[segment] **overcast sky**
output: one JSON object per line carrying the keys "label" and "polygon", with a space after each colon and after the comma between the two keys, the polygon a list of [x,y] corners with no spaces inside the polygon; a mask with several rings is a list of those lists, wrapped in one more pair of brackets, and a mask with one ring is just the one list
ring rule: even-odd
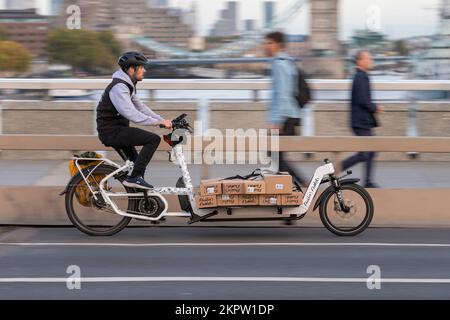
{"label": "overcast sky", "polygon": [[[373,28],[379,27],[380,31],[386,34],[392,39],[409,36],[434,34],[437,30],[438,24],[438,15],[437,10],[440,0],[340,0],[340,11],[339,15],[340,25],[340,39],[346,39],[352,34],[352,30],[365,28],[368,24]],[[220,9],[224,8],[226,0],[197,0],[198,7],[197,31],[204,35],[208,32],[220,13]],[[261,25],[263,0],[241,0],[238,16],[239,20],[250,19],[255,19],[260,22],[256,24]],[[305,6],[284,31],[294,34],[305,34],[309,32],[309,7]],[[275,0],[278,14],[285,11],[297,0]],[[186,8],[190,6],[191,0],[169,0],[171,5]],[[49,0],[37,0],[41,13],[47,13]],[[5,0],[0,0],[1,4]]]}

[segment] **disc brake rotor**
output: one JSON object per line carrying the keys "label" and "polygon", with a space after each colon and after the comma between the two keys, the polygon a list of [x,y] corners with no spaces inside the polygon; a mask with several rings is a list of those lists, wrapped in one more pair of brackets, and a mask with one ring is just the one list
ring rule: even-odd
{"label": "disc brake rotor", "polygon": [[334,205],[334,209],[337,214],[342,218],[345,219],[349,219],[356,215],[357,209],[357,207],[354,201],[349,199],[344,199],[344,205],[348,208],[348,212],[346,212],[342,210],[338,200],[336,199],[335,198]]}

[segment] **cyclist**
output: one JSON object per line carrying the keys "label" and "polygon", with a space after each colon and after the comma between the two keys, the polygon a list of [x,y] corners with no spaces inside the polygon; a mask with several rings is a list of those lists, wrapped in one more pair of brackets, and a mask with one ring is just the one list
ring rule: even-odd
{"label": "cyclist", "polygon": [[[154,133],[134,127],[130,127],[130,121],[139,125],[150,126],[158,126],[162,125],[166,128],[172,128],[171,120],[166,120],[142,103],[136,94],[136,83],[144,79],[145,67],[148,62],[147,58],[142,54],[137,52],[125,52],[118,60],[119,69],[112,75],[112,81],[106,88],[97,107],[97,130],[100,141],[106,146],[112,147],[119,152],[122,151],[128,159],[134,162],[134,166],[133,170],[123,183],[125,186],[144,189],[153,189],[153,186],[146,182],[144,178],[146,168],[158,147],[161,140],[160,136]],[[142,150],[138,153],[135,146],[143,146]]]}

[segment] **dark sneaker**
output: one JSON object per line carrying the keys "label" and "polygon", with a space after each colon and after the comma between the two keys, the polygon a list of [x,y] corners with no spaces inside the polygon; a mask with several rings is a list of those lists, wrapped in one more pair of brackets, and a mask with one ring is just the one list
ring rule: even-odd
{"label": "dark sneaker", "polygon": [[129,187],[133,188],[148,189],[153,189],[154,187],[146,182],[142,177],[128,177],[123,183],[123,185]]}

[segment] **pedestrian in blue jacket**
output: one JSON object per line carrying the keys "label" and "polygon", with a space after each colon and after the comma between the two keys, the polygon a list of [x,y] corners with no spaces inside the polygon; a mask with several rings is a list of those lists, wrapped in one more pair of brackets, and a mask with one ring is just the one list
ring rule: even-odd
{"label": "pedestrian in blue jacket", "polygon": [[[271,67],[272,79],[271,101],[267,113],[267,120],[271,125],[272,129],[279,130],[280,136],[292,136],[296,135],[296,131],[300,124],[300,110],[295,97],[298,87],[297,83],[298,79],[298,71],[293,58],[288,55],[286,51],[285,35],[281,32],[276,31],[268,34],[265,37],[264,48],[266,55],[272,59]],[[287,160],[284,152],[278,152],[278,170],[281,172],[288,172],[293,176],[294,182],[302,185],[306,185],[307,181],[299,171],[291,164]]]}

